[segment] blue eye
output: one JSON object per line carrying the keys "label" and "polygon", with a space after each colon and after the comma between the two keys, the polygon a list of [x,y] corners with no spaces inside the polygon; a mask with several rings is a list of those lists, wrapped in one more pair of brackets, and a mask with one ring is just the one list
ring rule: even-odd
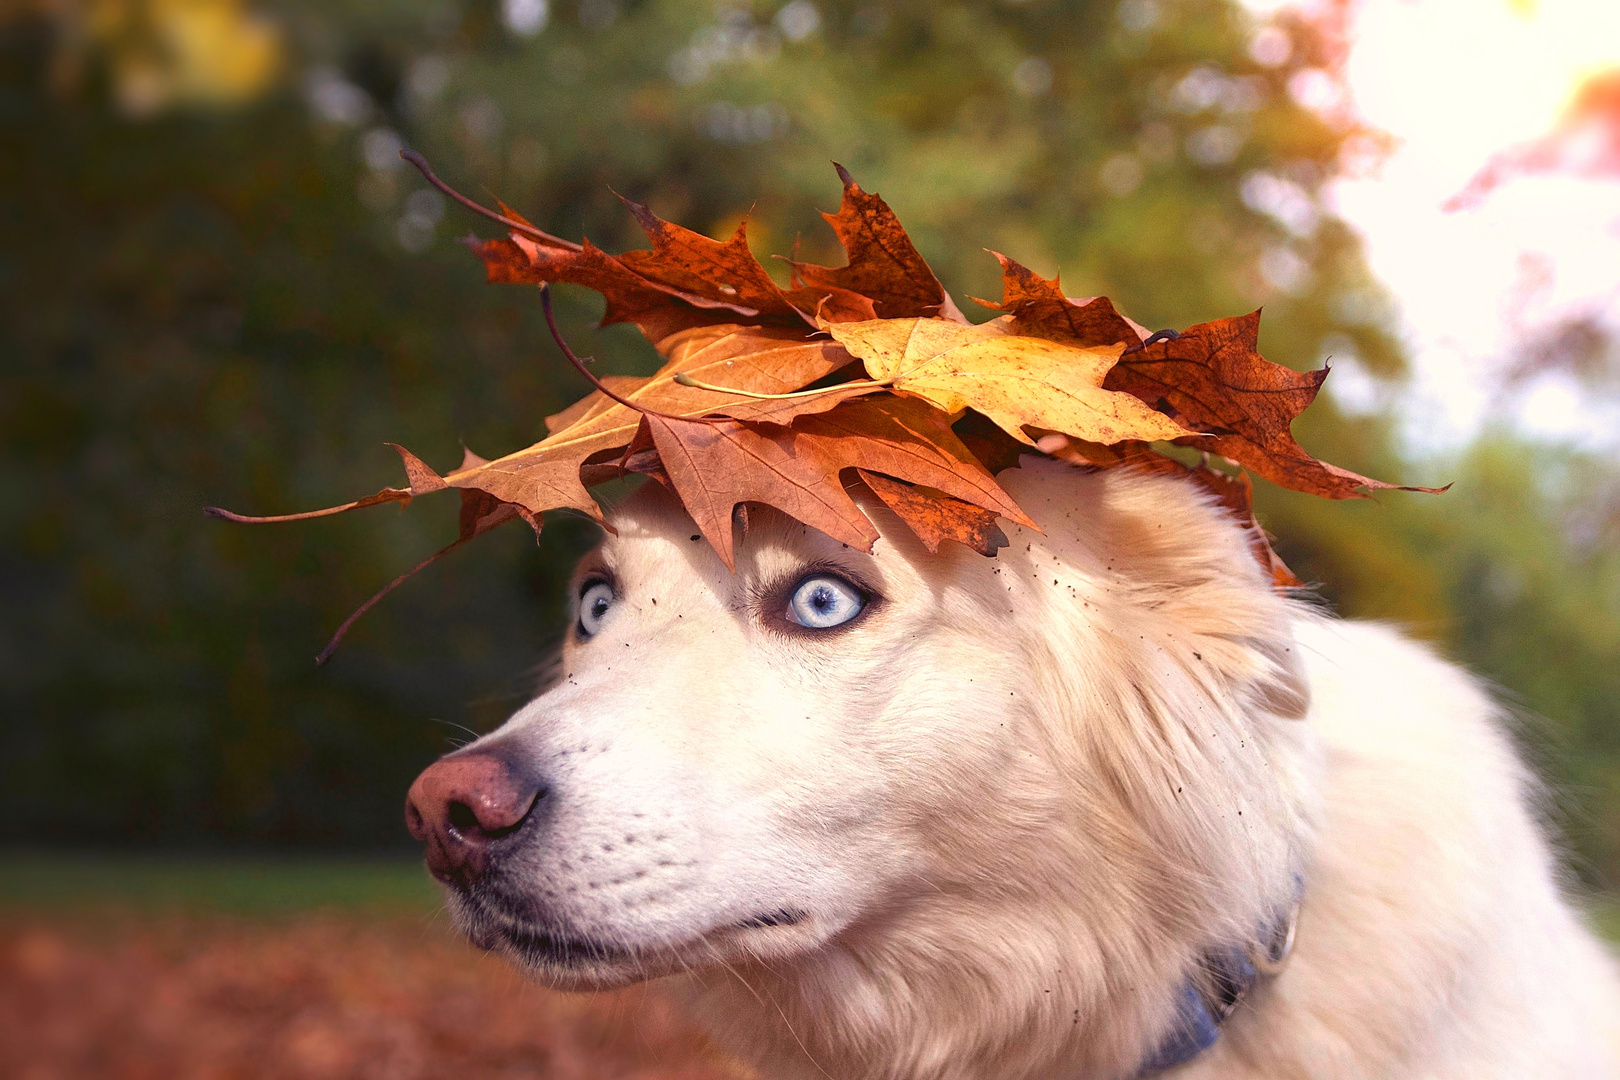
{"label": "blue eye", "polygon": [[787,614],[788,620],[798,625],[813,629],[829,629],[848,622],[860,614],[866,603],[865,597],[850,583],[838,577],[823,574],[808,577],[797,586],[789,602]]}
{"label": "blue eye", "polygon": [[579,605],[578,627],[580,635],[587,638],[595,635],[600,628],[603,619],[616,598],[612,585],[604,581],[598,581],[589,585],[581,595]]}

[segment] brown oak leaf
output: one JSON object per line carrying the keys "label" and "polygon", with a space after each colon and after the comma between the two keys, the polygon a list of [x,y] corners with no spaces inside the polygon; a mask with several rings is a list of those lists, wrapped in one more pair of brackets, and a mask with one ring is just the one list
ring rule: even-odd
{"label": "brown oak leaf", "polygon": [[[792,261],[794,282],[810,290],[838,289],[869,298],[876,311],[865,318],[938,317],[965,322],[958,308],[911,241],[891,209],[880,196],[865,192],[842,165],[834,165],[845,188],[839,212],[821,215],[832,226],[847,254],[847,266],[835,268]],[[826,321],[843,321],[830,312],[820,313]]]}
{"label": "brown oak leaf", "polygon": [[1134,345],[1149,335],[1144,328],[1119,313],[1106,297],[1070,298],[1063,295],[1057,276],[1048,280],[997,252],[991,252],[1003,267],[1003,297],[1000,303],[974,298],[982,306],[1008,313],[1012,318],[1015,333],[1090,346],[1119,344]]}
{"label": "brown oak leaf", "polygon": [[949,429],[949,418],[919,401],[886,396],[845,403],[828,413],[799,417],[791,427],[743,422],[704,423],[650,415],[645,420],[674,490],[728,567],[734,566],[732,519],[735,506],[749,502],[768,504],[846,544],[868,550],[878,534],[842,486],[841,472],[859,467],[932,488],[1032,527],[1032,523]]}
{"label": "brown oak leaf", "polygon": [[1320,461],[1301,448],[1290,433],[1291,422],[1313,401],[1327,373],[1326,369],[1302,373],[1264,359],[1257,350],[1260,312],[1196,325],[1172,340],[1161,340],[1122,357],[1103,383],[1108,389],[1128,392],[1202,435],[1181,442],[1222,455],[1285,487],[1331,498],[1365,497],[1368,489],[1435,491],[1444,489],[1413,488],[1381,482]]}
{"label": "brown oak leaf", "polygon": [[994,556],[999,549],[1008,545],[1008,540],[1000,527],[995,513],[918,485],[909,484],[861,469],[857,472],[861,479],[913,532],[929,552],[937,554],[943,541],[954,540],[985,556]]}

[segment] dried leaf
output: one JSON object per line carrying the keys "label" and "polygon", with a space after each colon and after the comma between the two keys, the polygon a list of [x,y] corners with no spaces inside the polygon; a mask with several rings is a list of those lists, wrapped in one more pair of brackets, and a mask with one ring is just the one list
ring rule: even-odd
{"label": "dried leaf", "polygon": [[[965,321],[951,298],[917,250],[882,197],[864,192],[843,166],[835,165],[844,187],[841,209],[835,214],[823,214],[847,252],[848,264],[838,269],[793,261],[794,279],[810,289],[845,290],[871,299],[875,312],[865,318],[940,317],[960,322]],[[828,311],[819,313],[826,321],[847,321]]]}
{"label": "dried leaf", "polygon": [[714,304],[739,306],[762,323],[805,326],[811,325],[811,315],[796,308],[754,257],[746,240],[746,222],[741,223],[729,240],[721,242],[657,217],[646,206],[624,199],[653,245],[652,251],[640,250],[625,252],[617,258],[626,267],[645,278],[677,287],[687,296],[699,296]]}
{"label": "dried leaf", "polygon": [[703,423],[650,415],[645,420],[674,490],[728,567],[733,566],[732,514],[737,505],[753,502],[771,506],[843,542],[867,551],[878,534],[844,489],[840,476],[845,469],[863,468],[930,487],[1033,527],[1032,523],[950,431],[948,418],[917,401],[885,397],[847,403],[829,413],[802,417],[790,428],[758,423]]}
{"label": "dried leaf", "polygon": [[990,252],[1002,264],[1004,296],[1000,304],[974,298],[980,305],[1011,314],[1014,333],[1089,346],[1101,346],[1117,344],[1134,345],[1148,336],[1147,330],[1117,312],[1107,297],[1069,298],[1063,295],[1057,277],[1047,280],[997,252]]}
{"label": "dried leaf", "polygon": [[829,473],[819,459],[794,453],[792,430],[772,425],[750,425],[735,421],[707,423],[650,415],[644,418],[670,480],[703,536],[708,540],[728,569],[734,569],[733,512],[738,505],[749,502],[766,503],[844,543],[867,551],[879,534],[846,493],[836,471]]}
{"label": "dried leaf", "polygon": [[914,533],[930,553],[937,553],[943,540],[956,541],[986,556],[994,556],[999,549],[1008,545],[1008,540],[998,524],[996,514],[940,493],[861,469],[858,474],[862,480]]}
{"label": "dried leaf", "polygon": [[1313,401],[1328,370],[1301,373],[1264,359],[1257,350],[1259,311],[1243,317],[1218,320],[1192,327],[1175,339],[1156,342],[1126,356],[1108,373],[1105,388],[1127,392],[1207,436],[1182,441],[1239,463],[1282,486],[1331,498],[1365,497],[1365,489],[1436,490],[1387,484],[1317,460],[1301,448],[1290,433],[1291,422]]}
{"label": "dried leaf", "polygon": [[1015,336],[1006,317],[976,327],[938,319],[891,319],[826,325],[827,332],[863,361],[872,379],[890,382],[895,390],[922,397],[947,413],[970,407],[995,421],[1007,434],[1033,445],[1025,427],[1052,429],[1093,442],[1110,443],[1128,439],[1159,440],[1186,436],[1193,433],[1130,395],[1103,389],[1104,379],[1121,354],[1121,346],[1085,347],[1040,338]]}
{"label": "dried leaf", "polygon": [[[578,245],[542,234],[537,236],[514,230],[507,238],[483,241],[469,238],[468,244],[484,262],[490,281],[517,283],[567,282],[599,291],[608,301],[603,323],[633,322],[653,341],[680,330],[718,323],[809,327],[818,318],[830,321],[868,320],[880,316],[939,316],[960,320],[962,316],[881,197],[866,194],[840,165],[837,169],[846,186],[840,212],[826,216],[848,252],[849,264],[839,269],[792,262],[793,288],[782,291],[748,249],[744,225],[727,241],[717,241],[657,217],[646,206],[624,199],[654,247],[610,256],[586,241]],[[502,205],[506,218],[523,223],[522,217]]]}
{"label": "dried leaf", "polygon": [[802,417],[793,425],[800,438],[796,444],[800,454],[809,451],[821,457],[829,470],[859,467],[930,487],[1031,528],[1039,530],[950,429],[950,417],[918,400],[885,396],[853,401],[829,413]]}
{"label": "dried leaf", "polygon": [[[607,376],[602,379],[613,391],[640,407],[687,417],[730,408],[742,413],[767,408],[762,401],[675,383],[678,374],[698,381],[750,393],[775,394],[794,392],[856,362],[854,357],[834,342],[812,337],[806,330],[721,325],[684,330],[658,341],[658,347],[669,359],[651,378]],[[627,444],[639,421],[638,415],[597,390],[546,421],[554,435],[576,424],[588,422],[592,431],[617,425],[624,429]]]}
{"label": "dried leaf", "polygon": [[599,291],[608,302],[602,325],[632,322],[651,340],[658,340],[686,328],[719,323],[750,322],[752,309],[713,300],[637,274],[617,258],[601,251],[587,240],[577,251],[542,244],[515,232],[509,238],[488,240],[467,239],[466,243],[484,262],[488,279],[493,282],[539,284],[562,281]]}
{"label": "dried leaf", "polygon": [[[1265,360],[1257,351],[1258,314],[1204,324],[1161,342],[1102,298],[1068,299],[1059,285],[998,254],[1004,277],[1000,319],[969,326],[881,198],[865,193],[840,166],[845,191],[839,213],[824,215],[848,251],[847,266],[832,268],[791,261],[791,288],[780,288],[750,252],[744,226],[722,242],[673,224],[626,200],[653,246],[616,256],[543,233],[505,206],[499,215],[454,196],[504,224],[507,238],[469,242],[494,281],[577,284],[600,292],[608,301],[604,322],[633,321],[668,360],[651,378],[595,377],[564,344],[564,353],[599,389],[548,419],[546,440],[490,462],[468,451],[460,467],[443,477],[400,447],[408,484],[327,510],[265,518],[210,512],[245,522],[301,520],[453,488],[463,492],[458,539],[441,553],[519,516],[537,530],[545,510],[568,508],[602,519],[586,486],[635,472],[673,488],[727,566],[734,564],[734,525],[754,503],[772,506],[844,543],[868,549],[878,534],[844,487],[861,482],[910,526],[931,551],[950,538],[989,555],[1004,543],[999,517],[1035,527],[992,477],[1033,447],[1092,468],[1128,467],[1190,477],[1213,491],[1252,531],[1255,553],[1279,585],[1297,585],[1254,523],[1248,476],[1182,466],[1149,445],[1165,439],[1211,451],[1291,488],[1342,499],[1387,485],[1315,460],[1292,439],[1290,423],[1313,399],[1326,372],[1298,373]],[[415,157],[431,184],[444,185]]]}

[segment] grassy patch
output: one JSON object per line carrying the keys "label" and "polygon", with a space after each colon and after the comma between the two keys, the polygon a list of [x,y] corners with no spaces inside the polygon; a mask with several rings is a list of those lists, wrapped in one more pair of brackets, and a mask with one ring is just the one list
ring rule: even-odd
{"label": "grassy patch", "polygon": [[282,857],[215,857],[113,854],[54,855],[0,851],[0,906],[55,910],[114,906],[127,909],[215,911],[248,915],[270,915],[323,909],[384,908],[403,913],[435,911],[441,903],[438,890],[418,859],[290,856]]}

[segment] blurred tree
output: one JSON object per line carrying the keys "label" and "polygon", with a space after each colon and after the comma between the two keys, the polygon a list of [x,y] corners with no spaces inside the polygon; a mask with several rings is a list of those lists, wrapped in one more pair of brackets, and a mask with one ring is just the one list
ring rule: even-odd
{"label": "blurred tree", "polygon": [[[11,615],[0,634],[0,702],[14,729],[0,792],[4,837],[377,843],[399,835],[394,808],[412,772],[454,734],[440,721],[483,730],[520,698],[562,619],[561,580],[592,530],[567,518],[550,522],[540,548],[512,528],[439,565],[365,619],[328,670],[307,660],[354,603],[451,534],[452,505],[247,531],[202,520],[204,503],[268,513],[328,505],[398,479],[383,439],[407,443],[441,466],[457,461],[461,438],[487,456],[527,444],[581,388],[553,354],[529,291],[485,286],[475,261],[447,241],[468,225],[398,162],[401,146],[418,147],[458,186],[492,191],[549,230],[616,250],[642,243],[614,189],[688,225],[719,234],[747,214],[755,250],[837,262],[835,241],[813,210],[837,203],[833,158],[891,203],[957,296],[998,296],[995,247],[1084,295],[1104,293],[1149,326],[1181,326],[1267,304],[1262,346],[1273,359],[1308,368],[1330,351],[1376,377],[1397,377],[1402,360],[1386,329],[1389,305],[1365,270],[1354,236],[1317,199],[1324,181],[1379,147],[1338,103],[1342,27],[1289,14],[1260,21],[1230,0],[698,4],[695,0],[286,1],[252,11],[222,0],[122,3],[118,33],[96,29],[104,5],[11,15],[0,27],[0,108],[6,116],[0,350],[0,581]],[[1564,730],[1597,730],[1607,653],[1544,694],[1512,660],[1526,630],[1499,630],[1464,564],[1434,547],[1467,539],[1483,579],[1529,556],[1500,535],[1506,524],[1454,495],[1440,513],[1401,496],[1354,508],[1266,493],[1265,507],[1289,557],[1349,612],[1399,617],[1458,648],[1551,712],[1584,693]],[[1346,417],[1325,397],[1298,427],[1322,456],[1380,476],[1404,473],[1383,419]],[[566,332],[611,370],[646,371],[655,358],[630,328],[587,331],[600,299],[565,291]],[[1614,818],[1620,797],[1597,781],[1620,751],[1583,736],[1549,760],[1585,785],[1588,816]],[[1567,550],[1540,488],[1481,459],[1470,476]],[[175,44],[174,20],[220,35],[261,67],[197,62],[210,49]],[[1592,865],[1615,866],[1620,830],[1609,828],[1585,847]],[[1612,631],[1612,612],[1584,606],[1583,616]],[[129,91],[131,69],[162,93]]]}

